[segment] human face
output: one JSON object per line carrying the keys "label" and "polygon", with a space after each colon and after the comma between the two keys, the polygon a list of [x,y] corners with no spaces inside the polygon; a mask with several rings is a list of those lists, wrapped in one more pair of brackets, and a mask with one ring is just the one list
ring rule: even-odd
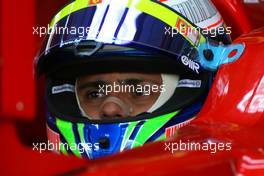
{"label": "human face", "polygon": [[[103,74],[97,74],[84,76],[77,79],[76,84],[76,89],[79,102],[80,105],[85,114],[92,120],[97,120],[109,118],[127,118],[125,117],[135,116],[148,111],[152,106],[158,98],[160,94],[160,89],[162,85],[162,81],[161,74],[154,74],[132,73],[105,73]],[[114,91],[114,86],[117,88]]]}

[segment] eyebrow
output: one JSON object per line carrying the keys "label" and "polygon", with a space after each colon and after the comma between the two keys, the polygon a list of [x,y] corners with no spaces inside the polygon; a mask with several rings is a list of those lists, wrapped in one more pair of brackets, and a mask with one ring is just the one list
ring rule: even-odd
{"label": "eyebrow", "polygon": [[121,84],[130,85],[134,85],[144,82],[144,80],[140,79],[132,78],[128,78],[130,79],[119,80],[117,81]]}
{"label": "eyebrow", "polygon": [[[97,81],[87,82],[82,84],[77,88],[81,90],[82,90],[88,87],[91,88],[98,88],[100,86],[105,85],[109,85],[110,83],[106,81],[100,80],[95,80]],[[154,81],[146,80],[134,78],[130,78],[122,80],[119,79],[116,81],[120,83],[118,84],[129,85],[135,85],[139,84],[143,82],[148,82],[156,84],[158,84]]]}
{"label": "eyebrow", "polygon": [[98,80],[97,81],[89,82],[84,83],[79,86],[78,89],[82,90],[83,89],[88,88],[86,87],[94,88],[98,88],[98,87],[103,85],[107,85],[107,82],[106,81]]}
{"label": "eyebrow", "polygon": [[141,83],[143,82],[147,82],[147,83],[159,85],[161,83],[158,83],[158,82],[154,80],[144,79],[130,78],[129,79],[119,80],[117,81],[121,84],[132,85],[136,85]]}

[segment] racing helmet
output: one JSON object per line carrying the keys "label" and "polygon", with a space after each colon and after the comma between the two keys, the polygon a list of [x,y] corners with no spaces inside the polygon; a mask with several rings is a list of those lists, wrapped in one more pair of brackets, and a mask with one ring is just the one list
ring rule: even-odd
{"label": "racing helmet", "polygon": [[[53,19],[50,24],[50,30],[36,59],[36,69],[37,75],[45,75],[45,85],[47,128],[49,141],[57,145],[56,151],[65,154],[73,154],[79,157],[93,159],[97,158],[140,146],[146,143],[163,140],[172,136],[176,133],[177,129],[189,123],[200,110],[205,100],[213,78],[216,60],[226,52],[218,52],[217,46],[230,43],[230,38],[226,30],[222,17],[213,5],[210,0],[162,0],[158,1],[144,0],[100,0],[94,1],[76,0],[63,8]],[[152,107],[146,112],[125,118],[116,118],[97,120],[87,118],[80,105],[76,91],[76,79],[81,76],[89,74],[117,72],[161,73],[162,81],[167,91],[161,94]],[[216,29],[223,28],[222,34]]]}

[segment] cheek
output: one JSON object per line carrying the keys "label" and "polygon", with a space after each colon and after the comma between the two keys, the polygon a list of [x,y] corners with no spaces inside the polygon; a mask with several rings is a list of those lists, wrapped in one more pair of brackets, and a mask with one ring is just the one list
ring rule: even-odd
{"label": "cheek", "polygon": [[131,106],[133,110],[133,115],[137,115],[141,113],[146,112],[152,107],[158,98],[159,96],[159,94],[154,94],[156,95],[153,95],[147,98],[139,100],[131,100],[132,102],[132,106]]}
{"label": "cheek", "polygon": [[99,108],[102,103],[100,102],[103,100],[99,100],[89,101],[84,97],[86,96],[80,96],[79,99],[81,108],[82,108],[85,113],[86,114],[90,117],[98,117],[99,115]]}
{"label": "cheek", "polygon": [[94,118],[99,116],[99,106],[88,105],[86,104],[81,104],[81,106],[84,111],[89,117],[93,117]]}
{"label": "cheek", "polygon": [[142,105],[136,105],[132,106],[132,111],[131,115],[134,116],[136,116],[140,114],[148,111],[152,105],[148,104],[144,104]]}

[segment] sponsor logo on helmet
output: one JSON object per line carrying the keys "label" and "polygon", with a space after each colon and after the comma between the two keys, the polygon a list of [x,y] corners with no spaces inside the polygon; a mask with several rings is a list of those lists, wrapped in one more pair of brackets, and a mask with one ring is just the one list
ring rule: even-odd
{"label": "sponsor logo on helmet", "polygon": [[94,5],[97,4],[102,3],[103,0],[90,0],[90,5]]}
{"label": "sponsor logo on helmet", "polygon": [[201,87],[201,83],[202,81],[201,80],[197,80],[183,79],[184,80],[180,80],[177,87],[181,87],[196,88],[200,88]]}
{"label": "sponsor logo on helmet", "polygon": [[74,87],[73,85],[68,84],[65,84],[61,85],[52,87],[52,94],[57,94],[65,92],[75,92]]}
{"label": "sponsor logo on helmet", "polygon": [[181,60],[184,65],[187,66],[198,74],[199,74],[200,65],[187,57],[188,56],[183,55],[182,57],[181,55]]}
{"label": "sponsor logo on helmet", "polygon": [[201,37],[199,31],[194,27],[193,27],[186,22],[179,18],[176,23],[176,28],[179,32],[181,34],[188,38],[192,43],[192,45],[193,43],[196,47],[197,45],[198,44]]}

